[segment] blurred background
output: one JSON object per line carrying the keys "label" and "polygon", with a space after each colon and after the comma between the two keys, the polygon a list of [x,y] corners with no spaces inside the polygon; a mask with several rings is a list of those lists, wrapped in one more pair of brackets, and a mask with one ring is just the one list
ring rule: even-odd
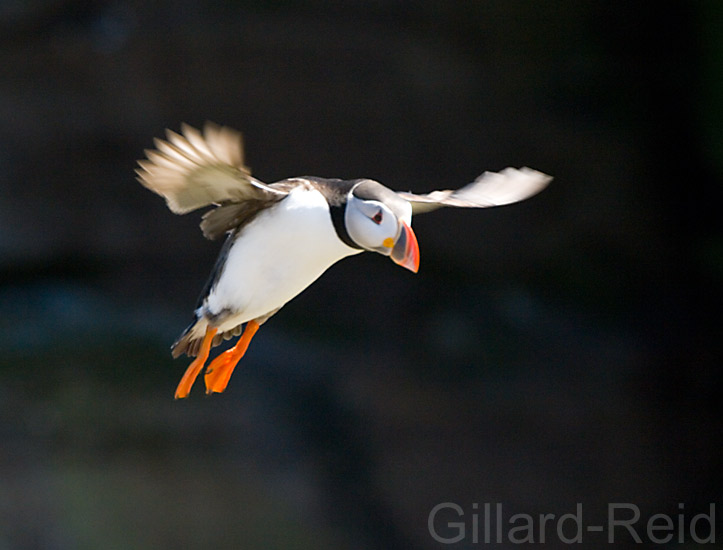
{"label": "blurred background", "polygon": [[[475,548],[483,545],[472,540],[472,514],[500,502],[505,516],[574,513],[581,502],[585,524],[605,524],[608,502],[633,503],[641,512],[640,528],[656,512],[689,519],[721,501],[721,335],[723,118],[723,11],[719,2],[674,2],[659,10],[624,1],[357,1],[3,0],[0,14],[0,549],[258,549]],[[189,360],[171,360],[169,347],[187,323],[221,244],[201,237],[198,212],[180,218],[134,180],[135,162],[164,130],[207,120],[243,130],[249,164],[258,178],[269,182],[296,175],[376,179],[395,189],[419,192],[462,186],[484,171],[528,165],[556,177],[544,193],[518,205],[482,211],[445,210],[414,219],[423,259],[417,276],[374,254],[356,256],[337,265],[262,328],[224,394],[206,397],[198,386],[187,400],[173,401],[173,391]],[[429,511],[444,501],[460,505],[463,518],[447,510],[437,517],[438,536],[455,536],[447,521],[467,522],[467,537],[451,546],[435,541],[428,530]],[[587,548],[607,547],[607,533],[584,533]],[[635,539],[624,529],[614,532],[617,547],[632,547]],[[564,547],[552,527],[547,537],[550,548]],[[686,527],[682,543],[674,547],[696,548]],[[505,537],[498,548],[515,546]]]}

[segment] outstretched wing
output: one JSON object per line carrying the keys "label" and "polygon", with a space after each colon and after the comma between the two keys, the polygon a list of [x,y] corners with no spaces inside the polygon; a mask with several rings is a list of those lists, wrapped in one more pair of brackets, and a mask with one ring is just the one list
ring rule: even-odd
{"label": "outstretched wing", "polygon": [[527,167],[521,169],[507,168],[498,173],[492,172],[485,172],[472,183],[456,191],[451,190],[435,191],[421,195],[399,191],[398,195],[410,202],[412,206],[414,214],[427,212],[443,207],[483,208],[509,204],[523,200],[541,191],[551,181],[552,177]]}
{"label": "outstretched wing", "polygon": [[208,122],[205,126],[203,133],[184,123],[181,128],[182,134],[166,130],[167,141],[159,139],[154,140],[155,149],[145,151],[147,159],[138,161],[140,168],[136,170],[139,182],[149,189],[164,197],[170,210],[178,214],[183,214],[211,204],[240,203],[247,201],[273,201],[284,197],[288,193],[267,185],[252,177],[248,168],[244,165],[242,139],[241,134],[235,130]]}

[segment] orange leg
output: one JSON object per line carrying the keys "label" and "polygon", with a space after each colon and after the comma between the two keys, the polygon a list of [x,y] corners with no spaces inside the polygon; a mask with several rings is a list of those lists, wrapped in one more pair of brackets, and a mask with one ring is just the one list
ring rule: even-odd
{"label": "orange leg", "polygon": [[234,347],[226,351],[214,359],[207,368],[204,378],[207,390],[207,394],[216,393],[220,393],[224,391],[238,362],[244,355],[254,335],[260,326],[257,322],[252,320],[248,322],[243,333]]}
{"label": "orange leg", "polygon": [[208,327],[197,356],[189,366],[182,378],[175,392],[175,398],[178,399],[187,397],[193,384],[207,359],[210,351],[213,339],[217,332],[217,328],[212,328]]}

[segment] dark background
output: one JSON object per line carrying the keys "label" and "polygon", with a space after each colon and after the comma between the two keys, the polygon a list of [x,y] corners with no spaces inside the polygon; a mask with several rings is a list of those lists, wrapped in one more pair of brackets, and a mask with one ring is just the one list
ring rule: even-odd
{"label": "dark background", "polygon": [[[192,548],[253,549],[475,548],[470,535],[457,545],[440,545],[427,532],[428,513],[439,502],[455,502],[466,512],[462,519],[440,515],[440,529],[449,520],[471,522],[484,503],[501,503],[505,516],[571,513],[582,503],[585,524],[605,524],[608,502],[633,503],[641,509],[641,523],[655,513],[694,515],[721,501],[721,333],[723,122],[723,15],[719,2],[644,3],[589,1],[245,2],[13,0],[0,6],[0,549]],[[198,386],[187,401],[173,401],[173,391],[189,360],[171,360],[169,346],[187,323],[220,244],[203,240],[196,213],[179,218],[134,180],[134,163],[165,129],[209,119],[244,131],[249,166],[265,182],[297,175],[374,178],[394,188],[419,192],[464,185],[484,170],[527,165],[555,176],[551,187],[526,203],[487,211],[440,211],[414,220],[423,262],[416,276],[374,254],[353,257],[335,266],[262,328],[224,394],[207,398]],[[585,547],[607,547],[607,533],[585,533]],[[619,529],[615,546],[632,547],[632,537]],[[563,548],[552,527],[547,536],[550,546]]]}

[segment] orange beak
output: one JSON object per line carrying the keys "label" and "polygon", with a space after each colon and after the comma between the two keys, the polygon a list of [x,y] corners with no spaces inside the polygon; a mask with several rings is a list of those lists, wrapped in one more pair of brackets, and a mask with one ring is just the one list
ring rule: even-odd
{"label": "orange beak", "polygon": [[402,221],[402,230],[399,237],[394,245],[391,254],[391,259],[397,264],[415,273],[418,272],[420,256],[418,244],[416,237],[411,228],[406,223]]}

